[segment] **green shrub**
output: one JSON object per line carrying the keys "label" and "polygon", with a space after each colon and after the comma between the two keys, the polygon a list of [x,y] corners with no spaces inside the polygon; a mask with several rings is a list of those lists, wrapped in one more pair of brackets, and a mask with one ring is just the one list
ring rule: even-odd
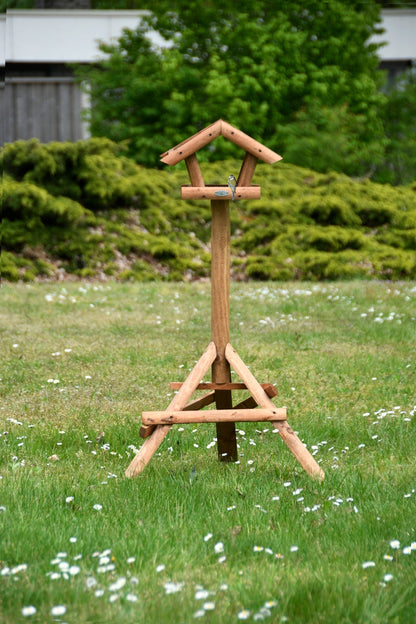
{"label": "green shrub", "polygon": [[15,256],[9,252],[2,250],[0,257],[0,264],[1,278],[8,281],[13,282],[19,281],[19,277],[20,277],[18,268],[16,265]]}
{"label": "green shrub", "polygon": [[356,209],[363,223],[366,227],[374,228],[385,225],[390,225],[395,219],[397,211],[394,206],[378,201],[369,201],[364,203]]}
{"label": "green shrub", "polygon": [[48,191],[30,182],[19,182],[5,175],[3,183],[2,211],[3,215],[3,239],[4,245],[7,249],[19,251],[26,244],[45,243],[45,239],[50,238],[50,226],[56,226],[60,228],[73,227],[80,223],[80,221],[89,215],[89,211],[68,197],[55,197],[49,194]]}
{"label": "green shrub", "polygon": [[311,195],[300,201],[299,208],[299,212],[319,224],[324,225],[352,226],[361,225],[360,217],[355,213],[345,200],[335,195],[323,195]]}
{"label": "green shrub", "polygon": [[110,140],[93,138],[86,141],[42,144],[36,139],[15,142],[4,147],[2,155],[2,164],[5,172],[19,182],[28,182],[38,185],[54,196],[64,196],[81,203],[84,207],[92,210],[107,209],[122,205],[128,205],[134,201],[139,201],[138,193],[139,187],[135,184],[138,167],[131,161],[119,155],[120,148]]}
{"label": "green shrub", "polygon": [[390,247],[401,249],[416,250],[416,227],[408,230],[405,229],[401,230],[389,228],[379,232],[376,236],[376,240],[381,243]]}
{"label": "green shrub", "polygon": [[283,227],[270,246],[271,253],[285,251],[289,254],[301,250],[316,249],[317,251],[338,252],[344,249],[359,249],[367,245],[367,240],[364,234],[360,230],[344,228],[337,226],[297,225]]}
{"label": "green shrub", "polygon": [[292,280],[297,278],[295,266],[294,268],[289,261],[286,264],[284,260],[277,260],[274,258],[265,258],[261,256],[252,256],[247,261],[245,272],[248,278],[259,280],[276,280],[281,281]]}
{"label": "green shrub", "polygon": [[[180,197],[180,186],[189,183],[185,163],[164,171],[143,169],[119,154],[117,146],[106,139],[92,139],[84,142],[43,145],[34,140],[6,145],[0,154],[7,171],[3,186],[3,248],[7,254],[2,261],[2,276],[7,280],[32,279],[38,275],[53,276],[57,269],[82,277],[110,276],[126,280],[189,280],[208,276],[210,271],[210,227],[211,213],[209,201],[183,201]],[[416,242],[416,189],[356,181],[336,173],[321,174],[280,162],[273,167],[258,164],[253,182],[262,186],[262,200],[230,202],[231,235],[231,274],[234,279],[315,280],[361,278],[400,279],[416,278],[415,254]],[[201,165],[206,184],[225,184],[230,173],[238,174],[242,161],[231,160]]]}
{"label": "green shrub", "polygon": [[324,270],[324,278],[330,280],[344,279],[344,280],[364,278],[370,278],[374,276],[374,267],[369,259],[370,255],[359,251],[347,250],[332,255]]}
{"label": "green shrub", "polygon": [[[1,251],[0,258],[0,274],[2,279],[13,282],[21,280],[26,281],[33,281],[37,275],[51,277],[54,272],[54,268],[52,264],[46,261],[36,257],[32,258],[20,256],[4,250]],[[29,255],[33,255],[31,251]]]}
{"label": "green shrub", "polygon": [[416,275],[416,253],[397,249],[391,249],[391,248],[383,252],[376,253],[373,260],[375,273],[387,279],[394,280],[401,279],[414,278]]}

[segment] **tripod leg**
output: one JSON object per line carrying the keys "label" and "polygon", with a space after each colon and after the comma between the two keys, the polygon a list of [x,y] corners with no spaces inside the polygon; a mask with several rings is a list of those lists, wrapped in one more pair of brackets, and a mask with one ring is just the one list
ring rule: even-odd
{"label": "tripod leg", "polygon": [[[273,422],[273,426],[278,430],[280,436],[297,460],[308,474],[312,477],[322,480],[325,476],[323,471],[286,421]],[[264,390],[230,344],[227,344],[225,352],[226,357],[230,364],[246,384],[257,404],[263,407],[273,409],[275,406]]]}
{"label": "tripod leg", "polygon": [[274,428],[278,430],[280,436],[302,467],[312,478],[316,478],[320,481],[324,480],[325,474],[318,464],[286,421],[273,422]]}
{"label": "tripod leg", "polygon": [[172,425],[161,425],[156,427],[151,436],[145,440],[138,454],[137,453],[124,474],[128,477],[134,477],[144,470],[144,469],[157,450],[170,429]]}
{"label": "tripod leg", "polygon": [[[171,402],[167,409],[176,411],[182,410],[186,405],[190,397],[209,368],[218,354],[214,343],[211,341],[207,348],[188,376],[177,394]],[[139,452],[133,459],[125,473],[126,477],[133,477],[142,472],[166,436],[170,429],[171,425],[158,425],[149,438],[146,439]]]}

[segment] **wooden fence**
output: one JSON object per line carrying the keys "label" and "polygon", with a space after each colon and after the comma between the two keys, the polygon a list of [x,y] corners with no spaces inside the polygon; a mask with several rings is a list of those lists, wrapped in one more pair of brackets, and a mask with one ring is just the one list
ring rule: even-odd
{"label": "wooden fence", "polygon": [[0,108],[2,119],[0,127],[0,144],[16,141],[21,139],[25,140],[35,137],[42,142],[59,141],[74,141],[88,137],[86,126],[81,119],[81,110],[86,104],[85,97],[71,77],[6,77],[5,86],[0,91]]}

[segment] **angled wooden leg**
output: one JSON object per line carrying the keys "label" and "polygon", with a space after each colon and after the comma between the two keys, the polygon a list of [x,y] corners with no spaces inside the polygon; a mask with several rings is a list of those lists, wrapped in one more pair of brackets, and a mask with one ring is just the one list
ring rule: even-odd
{"label": "angled wooden leg", "polygon": [[233,347],[228,343],[225,349],[225,356],[230,365],[234,368],[235,371],[245,383],[252,396],[256,400],[257,405],[271,409],[275,408],[273,403],[261,385],[241,359]]}
{"label": "angled wooden leg", "polygon": [[[184,383],[167,408],[169,410],[182,410],[186,405],[189,399],[201,380],[212,364],[217,355],[217,351],[214,342],[210,342],[207,348],[188,376]],[[143,470],[159,447],[165,437],[169,431],[171,425],[158,425],[151,435],[146,439],[138,453],[136,454],[125,473],[127,477],[133,477],[139,474]]]}
{"label": "angled wooden leg", "polygon": [[138,453],[135,456],[125,472],[126,477],[134,477],[144,470],[144,469],[157,450],[171,428],[171,425],[165,425],[161,426],[156,426],[150,437],[146,438]]}
{"label": "angled wooden leg", "polygon": [[320,467],[287,422],[288,421],[281,421],[279,422],[273,422],[274,428],[278,430],[279,434],[292,453],[303,468],[310,476],[321,481],[324,479],[325,475],[324,471]]}
{"label": "angled wooden leg", "polygon": [[[312,477],[322,480],[325,476],[323,471],[309,452],[293,431],[286,421],[281,421],[272,424],[278,431],[282,439],[307,473]],[[259,406],[273,409],[275,406],[264,390],[230,344],[226,344],[225,355],[228,361],[244,382]]]}

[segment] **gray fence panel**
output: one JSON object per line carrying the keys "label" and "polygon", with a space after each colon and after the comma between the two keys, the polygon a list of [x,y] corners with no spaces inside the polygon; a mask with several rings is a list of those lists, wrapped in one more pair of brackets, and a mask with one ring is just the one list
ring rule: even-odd
{"label": "gray fence panel", "polygon": [[82,100],[82,95],[78,87],[71,79],[63,78],[14,78],[7,81],[7,77],[4,89],[0,89],[0,112],[3,122],[0,128],[0,143],[11,142],[18,140],[27,140],[34,137],[45,143],[51,141],[74,141],[84,138],[84,128],[81,120]]}

